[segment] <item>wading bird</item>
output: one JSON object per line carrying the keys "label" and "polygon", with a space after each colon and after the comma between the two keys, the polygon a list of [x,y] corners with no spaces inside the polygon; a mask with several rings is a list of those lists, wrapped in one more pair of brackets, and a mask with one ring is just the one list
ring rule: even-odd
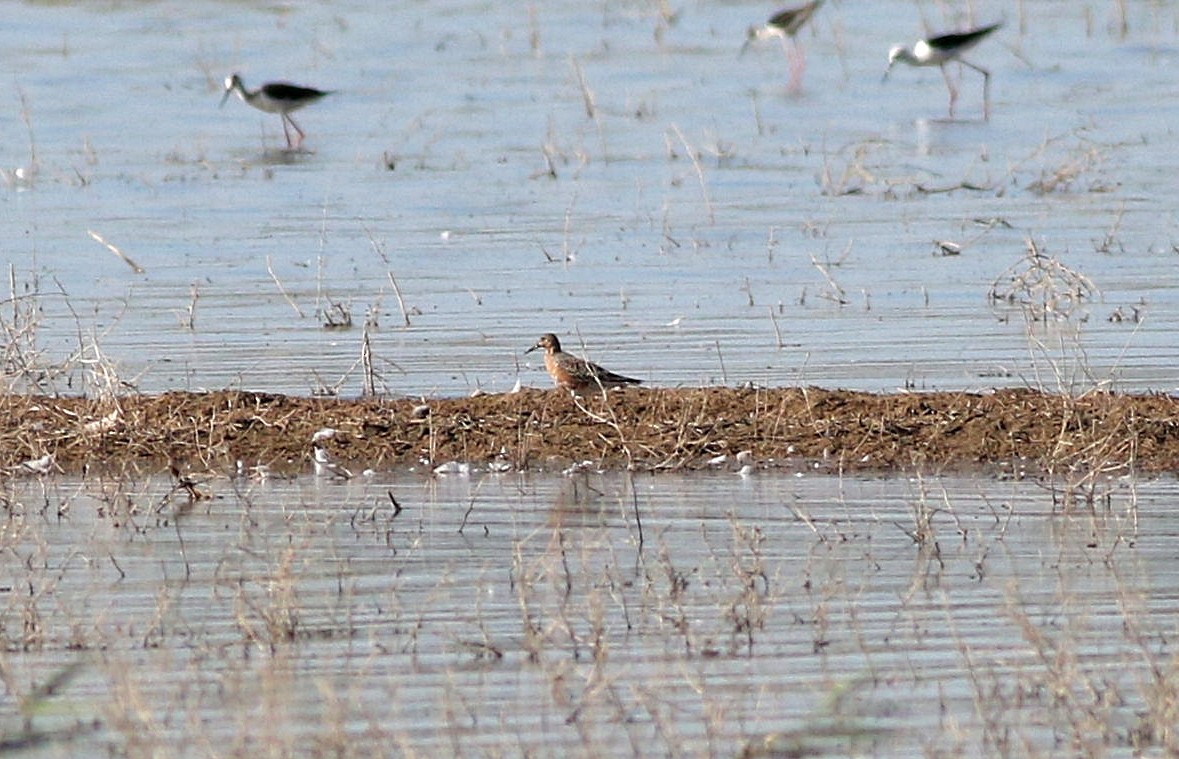
{"label": "wading bird", "polygon": [[[223,107],[230,95],[235,93],[246,103],[264,112],[276,113],[281,116],[288,149],[298,149],[303,142],[304,133],[291,117],[290,113],[319,100],[331,92],[296,85],[284,82],[267,83],[253,91],[247,90],[238,74],[234,73],[225,80],[225,91],[219,107]],[[288,123],[298,136],[298,141],[292,144]]]}
{"label": "wading bird", "polygon": [[798,92],[801,88],[801,80],[806,64],[804,51],[796,38],[796,34],[812,17],[825,0],[814,0],[804,5],[783,10],[773,15],[766,23],[749,27],[746,40],[741,49],[742,56],[753,43],[775,37],[780,38],[789,68],[789,92]]}
{"label": "wading bird", "polygon": [[885,80],[898,60],[913,66],[940,66],[949,91],[949,114],[952,119],[957,98],[957,90],[944,66],[952,60],[980,72],[984,77],[984,119],[989,119],[989,87],[990,75],[989,71],[962,58],[962,54],[975,46],[987,36],[999,28],[1003,24],[998,23],[963,32],[947,34],[919,40],[910,47],[895,45],[889,50],[889,64],[884,76]]}

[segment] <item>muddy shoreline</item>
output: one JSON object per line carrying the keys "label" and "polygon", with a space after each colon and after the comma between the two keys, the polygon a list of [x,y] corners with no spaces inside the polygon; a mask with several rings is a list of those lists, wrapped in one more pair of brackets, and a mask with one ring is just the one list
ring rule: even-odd
{"label": "muddy shoreline", "polygon": [[450,462],[505,469],[558,470],[582,461],[604,469],[695,470],[731,466],[738,452],[751,450],[759,467],[816,468],[844,471],[958,471],[981,468],[1012,472],[1078,473],[1082,476],[1162,472],[1179,466],[1179,403],[1169,396],[1095,393],[1076,398],[1030,390],[881,394],[813,388],[747,389],[712,387],[696,389],[627,389],[577,400],[561,390],[534,390],[463,398],[346,400],[234,391],[138,395],[101,399],[15,395],[0,396],[0,407],[8,421],[0,462],[6,472],[21,472],[21,463],[51,454],[55,470],[75,473],[94,465],[150,471],[166,468],[228,472],[261,464],[273,471],[295,473],[311,467],[313,435],[326,427],[336,431],[321,442],[335,460],[357,469],[431,468]]}

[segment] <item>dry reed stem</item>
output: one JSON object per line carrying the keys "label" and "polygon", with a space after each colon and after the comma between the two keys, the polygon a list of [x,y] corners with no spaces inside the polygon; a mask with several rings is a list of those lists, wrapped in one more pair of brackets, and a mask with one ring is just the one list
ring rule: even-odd
{"label": "dry reed stem", "polygon": [[675,123],[670,126],[681,142],[693,166],[701,192],[710,224],[715,222],[715,215],[706,180],[696,151],[688,142],[684,134]]}
{"label": "dry reed stem", "polygon": [[587,83],[580,63],[574,56],[570,56],[570,63],[574,70],[586,114],[590,120],[597,122],[597,108],[594,96]]}
{"label": "dry reed stem", "polygon": [[295,312],[299,318],[303,318],[304,315],[301,309],[288,293],[273,269],[271,257],[267,254],[266,261],[267,270],[282,296]]}
{"label": "dry reed stem", "polygon": [[1054,257],[1044,254],[1033,239],[1025,238],[1026,249],[1024,258],[1008,268],[993,281],[988,297],[992,302],[1021,306],[1029,322],[1048,322],[1052,320],[1082,320],[1087,318],[1087,305],[1100,296],[1100,291],[1091,279],[1080,272],[1070,268]]}
{"label": "dry reed stem", "polygon": [[92,230],[86,230],[90,237],[104,246],[132,269],[136,274],[143,274],[146,270],[134,261],[116,246],[106,240],[96,232]]}

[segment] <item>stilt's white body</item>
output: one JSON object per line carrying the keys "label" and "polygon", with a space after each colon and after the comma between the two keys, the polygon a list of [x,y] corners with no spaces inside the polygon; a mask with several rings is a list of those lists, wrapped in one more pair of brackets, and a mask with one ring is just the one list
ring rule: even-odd
{"label": "stilt's white body", "polygon": [[941,67],[950,95],[949,111],[952,119],[957,98],[957,90],[945,70],[944,65],[951,61],[956,61],[981,73],[984,77],[984,118],[989,119],[989,89],[990,73],[985,69],[965,60],[961,56],[1002,25],[998,23],[964,32],[941,35],[917,41],[910,47],[895,45],[889,50],[889,65],[885,75],[886,80],[896,62],[900,61],[912,66],[922,67],[935,65]]}
{"label": "stilt's white body", "polygon": [[[264,112],[280,114],[288,147],[295,150],[301,145],[305,134],[291,117],[290,113],[317,101],[331,92],[324,91],[283,82],[268,83],[253,91],[247,90],[239,75],[235,73],[225,80],[225,90],[221,103],[222,107],[231,94],[236,94],[246,103]],[[298,136],[298,141],[293,144],[288,129],[288,123]]]}

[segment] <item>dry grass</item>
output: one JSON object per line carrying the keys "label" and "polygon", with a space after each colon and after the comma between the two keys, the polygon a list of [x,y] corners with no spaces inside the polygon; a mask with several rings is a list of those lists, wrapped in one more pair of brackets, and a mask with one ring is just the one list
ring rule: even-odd
{"label": "dry grass", "polygon": [[1054,321],[1083,322],[1089,318],[1089,305],[1100,296],[1100,291],[1092,280],[1082,273],[1063,264],[1058,258],[1046,255],[1035,241],[1029,238],[1025,241],[1026,253],[1023,259],[1010,267],[995,279],[987,296],[992,303],[1017,306],[1023,310],[1027,322],[1049,323]]}
{"label": "dry grass", "polygon": [[1179,465],[1179,403],[1167,396],[1094,392],[1075,397],[1030,390],[1002,390],[990,393],[932,393],[885,395],[813,388],[747,389],[716,387],[678,390],[624,390],[578,400],[558,390],[431,400],[426,405],[412,400],[306,398],[232,391],[84,398],[14,394],[0,395],[0,411],[9,422],[0,433],[0,466],[12,473],[48,454],[54,467],[74,472],[88,466],[196,470],[230,472],[261,464],[277,472],[301,471],[309,461],[313,433],[325,427],[339,430],[329,443],[334,459],[358,469],[420,467],[455,461],[481,468],[493,462],[510,469],[559,470],[586,460],[596,467],[653,470],[705,469],[712,458],[749,450],[764,467],[818,466],[834,471],[910,469],[949,471],[988,467],[1011,472],[1072,473],[1091,493],[1105,477],[1132,471],[1167,471]]}

